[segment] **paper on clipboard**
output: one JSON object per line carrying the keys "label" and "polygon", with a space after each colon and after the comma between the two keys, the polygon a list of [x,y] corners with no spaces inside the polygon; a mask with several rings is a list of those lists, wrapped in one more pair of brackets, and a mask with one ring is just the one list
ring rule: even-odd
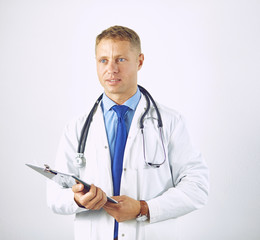
{"label": "paper on clipboard", "polygon": [[[45,164],[45,168],[44,168],[30,164],[25,164],[29,167],[46,177],[52,180],[64,188],[71,188],[76,182],[77,181],[83,184],[86,190],[89,191],[90,187],[90,185],[82,180],[76,176],[72,174],[58,172],[58,171],[50,169],[50,167],[49,166]],[[117,201],[109,197],[107,197],[108,201],[114,203],[118,203]]]}

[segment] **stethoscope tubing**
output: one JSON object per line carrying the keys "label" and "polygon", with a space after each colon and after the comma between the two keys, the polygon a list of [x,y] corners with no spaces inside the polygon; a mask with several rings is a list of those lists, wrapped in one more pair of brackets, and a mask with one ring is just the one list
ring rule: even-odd
{"label": "stethoscope tubing", "polygon": [[92,122],[94,114],[103,96],[103,94],[102,93],[96,101],[87,118],[85,122],[81,131],[81,134],[78,147],[78,151],[79,155],[81,153],[83,154],[85,150],[85,147],[88,134],[91,122]]}
{"label": "stethoscope tubing", "polygon": [[[140,122],[139,124],[142,135],[143,141],[143,147],[144,159],[146,164],[153,167],[158,168],[166,161],[166,154],[164,145],[163,140],[163,130],[162,132],[163,125],[162,118],[156,103],[150,94],[146,89],[139,85],[138,86],[138,87],[143,94],[146,100],[146,108],[144,113],[141,117]],[[162,163],[156,164],[148,162],[146,158],[145,147],[145,143],[144,134],[143,129],[144,131],[144,119],[145,117],[148,113],[150,109],[150,101],[151,101],[155,109],[157,116],[158,123],[158,127],[160,134],[160,136],[164,153],[164,159]],[[84,155],[85,147],[87,139],[90,126],[94,115],[101,100],[102,100],[103,94],[101,94],[98,99],[97,99],[88,116],[85,122],[81,131],[81,135],[80,136],[77,155],[76,160],[76,164],[74,164],[78,167],[83,167],[86,161]]]}
{"label": "stethoscope tubing", "polygon": [[140,121],[140,128],[144,128],[143,124],[145,115],[147,114],[150,108],[150,101],[148,100],[151,100],[156,111],[156,112],[158,119],[158,127],[163,127],[163,123],[162,120],[161,115],[158,108],[156,103],[153,98],[150,94],[146,89],[139,85],[138,86],[140,90],[144,95],[146,99],[147,104],[149,104],[149,106],[147,106],[147,108]]}

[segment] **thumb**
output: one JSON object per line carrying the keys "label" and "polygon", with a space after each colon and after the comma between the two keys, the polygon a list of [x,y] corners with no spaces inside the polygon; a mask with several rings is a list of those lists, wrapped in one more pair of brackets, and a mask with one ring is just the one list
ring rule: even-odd
{"label": "thumb", "polygon": [[76,184],[72,186],[72,191],[75,193],[82,192],[84,189],[84,185],[80,183],[78,184]]}

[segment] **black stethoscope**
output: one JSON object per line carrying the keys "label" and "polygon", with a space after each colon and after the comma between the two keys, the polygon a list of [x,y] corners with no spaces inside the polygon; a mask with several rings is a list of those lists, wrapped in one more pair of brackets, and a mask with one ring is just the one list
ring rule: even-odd
{"label": "black stethoscope", "polygon": [[[143,144],[143,148],[144,160],[146,164],[147,165],[155,168],[159,168],[166,160],[166,153],[163,140],[163,125],[160,113],[156,104],[154,100],[150,94],[146,89],[139,85],[138,86],[139,88],[146,100],[146,105],[147,103],[146,109],[140,120],[139,125],[142,134]],[[147,162],[146,155],[145,143],[144,130],[144,119],[148,112],[150,108],[150,101],[151,101],[155,109],[157,115],[158,127],[160,137],[164,156],[164,160],[160,163],[152,163],[148,161]],[[91,122],[98,106],[102,98],[103,94],[101,94],[98,99],[97,99],[86,120],[83,126],[79,142],[77,155],[74,161],[74,166],[78,168],[83,168],[86,164],[86,160],[84,156],[85,147],[88,134]]]}

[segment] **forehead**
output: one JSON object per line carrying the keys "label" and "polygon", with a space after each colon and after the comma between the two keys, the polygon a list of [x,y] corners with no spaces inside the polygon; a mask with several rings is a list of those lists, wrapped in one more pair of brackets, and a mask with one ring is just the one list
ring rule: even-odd
{"label": "forehead", "polygon": [[111,54],[115,55],[122,55],[127,54],[134,53],[134,50],[129,41],[125,41],[108,39],[104,39],[100,41],[96,48],[96,56]]}

